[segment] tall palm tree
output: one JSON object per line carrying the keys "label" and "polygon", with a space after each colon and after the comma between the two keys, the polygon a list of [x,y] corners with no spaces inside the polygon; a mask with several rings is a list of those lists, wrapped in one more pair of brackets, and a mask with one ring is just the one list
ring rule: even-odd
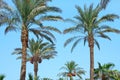
{"label": "tall palm tree", "polygon": [[4,80],[5,76],[6,75],[0,75],[0,80]]}
{"label": "tall palm tree", "polygon": [[80,78],[81,79],[82,79],[81,75],[86,73],[85,72],[85,71],[81,69],[83,68],[78,67],[78,63],[77,65],[74,61],[69,61],[71,62],[68,62],[65,64],[66,65],[60,68],[66,70],[65,72],[62,72],[58,74],[58,76],[69,77],[71,79],[69,80],[74,80],[73,77],[77,77],[76,76]]}
{"label": "tall palm tree", "polygon": [[[10,25],[6,28],[5,33],[9,32],[7,31],[15,30],[15,31],[19,29],[21,30],[21,35],[22,51],[22,60],[21,65],[20,80],[25,80],[26,72],[26,50],[28,46],[29,31],[30,32],[31,32],[36,35],[35,36],[44,38],[48,40],[53,43],[53,42],[55,39],[54,35],[49,31],[51,30],[57,32],[61,33],[60,32],[58,29],[51,26],[43,26],[42,20],[43,21],[57,21],[63,19],[59,16],[57,16],[50,14],[46,14],[49,12],[61,12],[61,10],[59,8],[55,7],[51,7],[47,5],[47,1],[48,2],[53,0],[12,0],[14,3],[16,7],[16,11],[11,13],[10,18],[9,17],[8,22],[11,22],[7,24]],[[38,27],[39,28],[34,28],[34,27]]]}
{"label": "tall palm tree", "polygon": [[74,36],[66,40],[65,44],[63,45],[66,46],[70,43],[74,41],[73,45],[71,49],[72,52],[73,50],[80,41],[83,40],[84,42],[84,46],[86,42],[88,42],[88,46],[90,51],[90,80],[94,80],[94,45],[95,43],[100,50],[100,47],[98,41],[97,42],[96,37],[99,37],[104,38],[110,40],[112,39],[105,33],[109,33],[111,32],[116,33],[120,33],[120,31],[111,27],[108,25],[104,24],[104,22],[110,22],[114,21],[114,19],[118,18],[118,16],[114,14],[107,14],[101,17],[98,16],[99,14],[103,9],[99,4],[95,7],[93,7],[92,3],[89,7],[88,9],[85,5],[83,10],[81,7],[77,6],[76,7],[77,10],[79,14],[73,18],[77,19],[75,20],[68,20],[74,22],[75,24],[74,26],[64,30],[63,34],[64,32],[64,34],[76,32],[77,34]]}
{"label": "tall palm tree", "polygon": [[[47,42],[43,42],[42,40],[38,40],[36,41],[33,39],[29,40],[29,41],[27,53],[27,61],[30,61],[33,65],[34,63],[34,78],[37,78],[38,74],[37,76],[38,68],[38,63],[41,63],[43,59],[48,59],[48,60],[52,58],[54,58],[55,54],[56,56],[57,51],[55,51],[55,45],[53,44],[51,44]],[[16,59],[21,59],[21,57],[22,49],[20,48],[16,48],[14,52],[12,53],[15,54],[20,54],[20,56]]]}
{"label": "tall palm tree", "polygon": [[115,65],[111,63],[106,64],[102,65],[99,63],[98,64],[98,68],[94,69],[95,73],[94,71],[95,74],[94,75],[95,80],[101,79],[102,80],[111,80],[113,77],[112,78],[113,74],[111,77],[111,73],[114,71],[112,69]]}

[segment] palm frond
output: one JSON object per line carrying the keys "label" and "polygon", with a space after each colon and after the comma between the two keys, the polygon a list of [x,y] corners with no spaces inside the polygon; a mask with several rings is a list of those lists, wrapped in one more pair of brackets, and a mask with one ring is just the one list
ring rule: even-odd
{"label": "palm frond", "polygon": [[74,20],[70,19],[64,19],[64,22],[69,22],[75,24],[76,24],[78,23]]}
{"label": "palm frond", "polygon": [[103,33],[99,32],[98,38],[99,37],[101,37],[105,39],[111,40],[111,38]]}
{"label": "palm frond", "polygon": [[83,38],[79,38],[79,39],[75,41],[71,49],[71,52],[73,52],[73,50],[77,45]]}
{"label": "palm frond", "polygon": [[7,28],[6,26],[5,33],[6,34],[10,31],[17,31],[17,27],[13,26],[8,26]]}
{"label": "palm frond", "polygon": [[46,10],[47,7],[43,5],[44,6],[40,6],[36,7],[32,10],[28,16],[28,20],[30,20],[37,16],[39,14],[43,14],[47,11]]}
{"label": "palm frond", "polygon": [[105,9],[107,5],[110,0],[101,0],[100,4],[101,6],[101,8]]}
{"label": "palm frond", "polygon": [[87,41],[88,41],[88,37],[86,37],[88,36],[84,37],[84,47]]}
{"label": "palm frond", "polygon": [[44,26],[43,29],[53,31],[59,33],[60,33],[62,32],[58,29],[54,27],[50,26]]}
{"label": "palm frond", "polygon": [[45,43],[41,43],[39,47],[41,50],[44,50],[45,47],[49,45],[49,42],[43,42]]}
{"label": "palm frond", "polygon": [[63,32],[64,34],[69,33],[71,33],[77,31],[76,25],[75,27],[71,27],[69,28],[64,30]]}
{"label": "palm frond", "polygon": [[98,23],[104,22],[107,21],[114,21],[114,19],[118,19],[120,17],[118,15],[114,14],[108,14],[106,15],[101,17],[98,21]]}
{"label": "palm frond", "polygon": [[94,42],[97,46],[100,51],[100,46],[97,40],[95,39],[94,38]]}
{"label": "palm frond", "polygon": [[110,32],[115,33],[120,33],[120,30],[114,28],[108,27],[105,28],[99,32],[106,33]]}
{"label": "palm frond", "polygon": [[50,59],[55,57],[53,56],[57,55],[55,53],[52,53],[42,56],[42,59],[48,59],[49,60]]}
{"label": "palm frond", "polygon": [[81,7],[77,6],[75,6],[80,16],[84,21],[85,19],[84,12]]}
{"label": "palm frond", "polygon": [[70,43],[76,39],[80,37],[79,36],[75,36],[73,37],[72,37],[66,40],[65,44],[64,42],[64,47],[65,47]]}
{"label": "palm frond", "polygon": [[[52,33],[44,29],[43,30],[31,28],[28,30],[33,33],[37,38],[42,37],[40,38],[44,38],[52,43],[54,43],[54,42],[56,39]],[[49,29],[49,28],[48,27],[48,29]],[[53,29],[54,29],[54,28],[53,27]]]}
{"label": "palm frond", "polygon": [[22,53],[22,49],[20,48],[15,48],[13,52],[12,51],[12,55],[16,54],[20,55],[19,54],[21,55]]}
{"label": "palm frond", "polygon": [[17,60],[22,59],[22,56],[19,56],[15,59]]}
{"label": "palm frond", "polygon": [[48,16],[44,15],[46,16],[43,16],[39,19],[42,21],[54,21],[63,20],[62,17],[58,16],[46,15]]}
{"label": "palm frond", "polygon": [[44,38],[49,41],[49,42],[54,43],[53,41],[54,41],[50,36],[40,33],[38,34],[43,38]]}
{"label": "palm frond", "polygon": [[30,28],[29,31],[33,33],[38,39],[39,37],[39,35],[37,35],[41,32],[40,31],[36,29]]}
{"label": "palm frond", "polygon": [[33,9],[30,13],[28,17],[29,20],[33,19],[35,17],[40,14],[44,14],[48,12],[61,12],[61,10],[59,8],[55,7],[49,7],[45,5],[41,5],[43,6],[39,6]]}
{"label": "palm frond", "polygon": [[[56,41],[56,38],[55,37],[50,31],[46,30],[41,30],[41,33],[47,36],[48,36],[55,41]],[[43,37],[45,37],[44,35]]]}
{"label": "palm frond", "polygon": [[61,14],[62,10],[60,8],[54,7],[49,7],[46,9],[50,12],[60,12]]}

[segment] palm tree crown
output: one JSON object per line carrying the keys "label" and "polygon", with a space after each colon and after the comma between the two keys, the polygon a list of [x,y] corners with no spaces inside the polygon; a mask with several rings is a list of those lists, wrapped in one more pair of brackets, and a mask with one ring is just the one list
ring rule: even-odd
{"label": "palm tree crown", "polygon": [[[59,8],[55,7],[51,7],[47,5],[47,1],[48,2],[52,0],[13,0],[14,3],[17,9],[18,10],[16,10],[12,12],[11,12],[10,16],[12,17],[9,17],[8,22],[11,22],[7,25],[10,25],[6,28],[5,33],[9,32],[7,31],[16,30],[22,30],[23,28],[24,27],[27,31],[28,32],[32,32],[37,38],[40,37],[44,38],[53,43],[53,42],[55,39],[54,35],[50,32],[50,30],[53,31],[60,33],[61,33],[58,29],[52,26],[45,26],[43,25],[43,21],[55,21],[62,20],[62,18],[61,17],[56,15],[48,14],[50,12],[61,12],[61,10]],[[15,25],[16,24],[18,25]],[[24,26],[23,25],[24,23]]]}
{"label": "palm tree crown", "polygon": [[76,32],[76,33],[78,32],[78,34],[76,34],[77,35],[72,37],[68,39],[67,39],[64,45],[65,46],[66,46],[73,41],[75,41],[71,49],[72,52],[73,50],[79,41],[80,42],[82,40],[84,40],[84,45],[88,40],[88,38],[90,34],[94,37],[94,44],[96,44],[99,49],[100,49],[99,43],[98,42],[95,38],[98,37],[100,37],[111,40],[110,37],[105,34],[105,33],[110,32],[112,32],[119,33],[120,31],[116,29],[112,28],[108,25],[104,24],[101,24],[107,21],[109,22],[110,21],[114,21],[114,19],[118,18],[118,15],[113,14],[109,14],[105,15],[100,18],[98,16],[99,14],[102,10],[100,6],[98,5],[97,7],[93,8],[93,5],[89,5],[91,6],[88,8],[85,6],[84,5],[84,10],[78,6],[76,6],[77,12],[78,10],[79,15],[78,15],[74,17],[76,20],[77,21],[69,19],[66,21],[71,21],[75,23],[76,25],[67,29],[64,30],[64,34]]}
{"label": "palm tree crown", "polygon": [[111,69],[115,66],[113,63],[110,63],[102,65],[99,63],[98,64],[98,68],[94,69],[95,73],[94,71],[95,75],[94,76],[95,80],[101,79],[102,80],[106,80],[113,79],[113,76],[112,78],[111,74],[114,70]]}
{"label": "palm tree crown", "polygon": [[69,61],[71,62],[68,62],[65,64],[66,65],[60,68],[66,70],[66,71],[58,74],[59,76],[68,77],[71,79],[69,80],[73,80],[73,77],[77,77],[76,76],[80,78],[78,79],[82,79],[82,76],[80,75],[85,74],[85,71],[81,69],[83,68],[78,67],[78,63],[77,65],[74,61]]}

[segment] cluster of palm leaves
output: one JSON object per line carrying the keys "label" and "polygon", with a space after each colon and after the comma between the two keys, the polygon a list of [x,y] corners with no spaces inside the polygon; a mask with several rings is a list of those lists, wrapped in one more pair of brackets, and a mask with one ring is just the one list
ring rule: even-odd
{"label": "cluster of palm leaves", "polygon": [[94,74],[94,79],[97,80],[99,79],[104,80],[119,80],[120,78],[120,72],[117,70],[113,70],[113,69],[115,65],[112,63],[110,63],[102,65],[99,63],[98,64],[98,68],[94,69],[95,73]]}
{"label": "cluster of palm leaves", "polygon": [[0,80],[4,80],[5,76],[6,75],[0,75]]}
{"label": "cluster of palm leaves", "polygon": [[[12,0],[15,6],[15,9],[10,8],[3,0],[0,0],[0,26],[4,25],[6,26],[5,33],[7,33],[10,31],[20,31],[21,33],[21,37],[20,35],[22,46],[21,48],[16,48],[14,52],[14,54],[20,54],[19,58],[22,60],[21,65],[20,80],[25,80],[26,74],[26,62],[29,61],[34,65],[34,75],[35,79],[37,79],[38,65],[38,63],[41,63],[43,59],[48,59],[52,58],[56,55],[55,46],[55,41],[56,39],[54,35],[51,31],[54,31],[58,33],[61,33],[61,31],[54,27],[49,25],[43,25],[44,20],[45,21],[53,21],[64,20],[58,15],[53,15],[48,13],[51,12],[60,13],[61,9],[52,6],[52,7],[47,5],[48,1],[49,2],[53,0]],[[96,45],[100,50],[100,46],[96,38],[97,37],[105,38],[106,39],[111,40],[111,38],[105,33],[111,33],[109,32],[116,33],[120,33],[120,31],[117,29],[111,27],[108,25],[102,23],[107,22],[115,21],[113,20],[119,18],[119,16],[115,14],[108,14],[101,17],[99,17],[99,13],[106,8],[107,4],[108,4],[109,0],[101,0],[101,1],[95,8],[92,3],[89,7],[84,6],[84,9],[78,6],[76,6],[76,8],[79,14],[73,18],[77,19],[75,20],[68,19],[67,21],[71,21],[75,23],[75,25],[74,26],[64,30],[63,33],[65,34],[70,33],[74,33],[72,32],[79,33],[74,36],[66,40],[64,46],[67,46],[69,43],[74,42],[71,51],[75,48],[78,43],[82,40],[84,41],[84,46],[88,41],[88,46],[90,50],[90,80],[94,80],[94,45]],[[79,76],[77,77],[81,78],[81,74],[84,74],[85,71],[78,67],[77,68],[78,65],[73,61],[72,61],[65,64],[67,66],[63,67],[63,68],[67,70],[67,72],[64,72],[60,75],[70,77],[70,80],[73,80],[73,77]],[[114,74],[116,74],[120,73],[116,71],[109,71],[111,77],[119,78],[119,76]],[[29,36],[31,35],[30,32],[34,34],[37,38],[37,40],[32,39],[31,40]],[[49,42],[43,42],[45,38]],[[103,73],[101,76],[103,76],[106,80],[106,75],[105,77]],[[101,67],[100,63],[98,67]],[[95,69],[95,73],[96,75],[96,71]],[[98,76],[97,74],[95,77]]]}
{"label": "cluster of palm leaves", "polygon": [[62,72],[57,75],[60,76],[61,76],[69,78],[71,80],[75,80],[72,78],[77,77],[79,77],[77,78],[82,79],[82,76],[80,75],[85,74],[85,72],[82,68],[78,67],[78,63],[77,65],[74,61],[69,61],[71,62],[68,62],[65,64],[66,65],[60,68],[67,71],[63,72]]}

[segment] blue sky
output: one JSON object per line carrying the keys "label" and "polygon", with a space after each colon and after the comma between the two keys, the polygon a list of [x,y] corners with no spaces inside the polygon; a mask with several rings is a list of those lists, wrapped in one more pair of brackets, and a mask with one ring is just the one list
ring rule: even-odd
{"label": "blue sky", "polygon": [[[57,56],[53,59],[49,60],[45,60],[40,64],[39,65],[39,71],[38,75],[40,75],[40,77],[49,77],[55,80],[59,77],[56,75],[60,72],[61,72],[60,68],[68,61],[74,60],[77,64],[86,71],[86,75],[82,77],[84,78],[88,78],[89,76],[89,49],[87,45],[85,46],[84,47],[82,40],[81,42],[74,50],[72,54],[70,51],[70,49],[72,44],[68,45],[65,49],[63,46],[65,40],[71,36],[76,35],[74,34],[69,35],[57,34],[55,33],[56,38],[57,40],[56,45],[56,49],[58,52]],[[20,32],[10,32],[6,35],[4,35],[4,31],[5,27],[3,26],[4,27],[0,27],[0,55],[0,74],[2,74],[6,75],[6,76],[5,80],[19,80],[20,70],[21,65],[21,61],[16,59],[17,56],[11,54],[15,47],[21,47],[20,36]],[[112,39],[112,41],[110,41],[98,38],[98,40],[100,44],[101,50],[98,50],[96,46],[95,47],[94,54],[95,52],[95,67],[97,67],[97,62],[99,62],[102,64],[110,62],[114,63],[116,65],[115,68],[116,69],[120,70],[120,59],[118,55],[120,54],[120,46],[118,45],[120,42],[120,34],[109,34],[109,35]],[[76,8],[75,10],[75,5],[78,5],[82,7],[83,7],[85,3],[88,7],[91,3],[94,3],[94,5],[98,5],[96,4],[99,3],[100,0],[54,0],[48,5],[56,6],[62,9],[63,13],[58,15],[60,15],[64,18],[72,18],[76,15],[78,14]],[[120,0],[111,0],[107,7],[100,15],[104,15],[108,13],[114,13],[119,15],[120,17],[120,8],[119,3],[120,5]],[[62,31],[63,30],[68,27],[72,26],[72,24],[63,22],[50,22],[49,25],[52,25],[56,27]],[[113,27],[120,29],[120,19],[116,20],[114,21],[116,22],[106,23]],[[33,74],[33,65],[31,65],[28,61],[27,66],[27,77],[29,72]],[[12,0],[6,0],[7,2],[11,4],[10,1]],[[47,24],[49,23],[44,23]]]}

